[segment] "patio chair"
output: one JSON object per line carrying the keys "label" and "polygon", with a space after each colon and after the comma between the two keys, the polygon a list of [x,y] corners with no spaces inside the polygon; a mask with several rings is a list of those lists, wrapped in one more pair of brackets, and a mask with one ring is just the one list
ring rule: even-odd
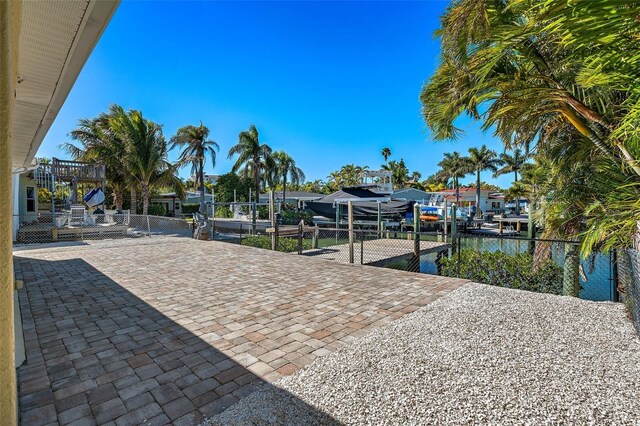
{"label": "patio chair", "polygon": [[70,209],[70,215],[69,224],[70,226],[79,225],[83,225],[85,220],[86,210],[83,205],[72,205]]}

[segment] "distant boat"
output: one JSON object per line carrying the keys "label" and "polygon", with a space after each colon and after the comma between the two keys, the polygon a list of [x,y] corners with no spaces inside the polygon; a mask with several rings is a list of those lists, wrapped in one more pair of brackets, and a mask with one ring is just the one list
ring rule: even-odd
{"label": "distant boat", "polygon": [[406,214],[412,212],[414,201],[398,200],[393,200],[389,198],[365,188],[357,187],[351,188],[344,188],[318,200],[306,202],[308,208],[318,215],[331,219],[335,219],[337,206],[340,206],[340,218],[343,219],[347,218],[348,213],[346,205],[349,201],[353,201],[353,213],[354,219],[361,220],[377,220],[378,210],[379,204],[383,220],[397,220],[405,218]]}

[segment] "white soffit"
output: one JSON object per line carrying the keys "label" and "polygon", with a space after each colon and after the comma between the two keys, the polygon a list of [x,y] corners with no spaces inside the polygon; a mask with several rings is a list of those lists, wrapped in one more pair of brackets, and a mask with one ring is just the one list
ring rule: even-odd
{"label": "white soffit", "polygon": [[23,2],[22,20],[19,47],[19,83],[16,90],[16,106],[13,124],[12,153],[14,167],[28,167],[34,158],[39,147],[75,82],[81,70],[119,4],[119,0],[64,0],[28,1]]}

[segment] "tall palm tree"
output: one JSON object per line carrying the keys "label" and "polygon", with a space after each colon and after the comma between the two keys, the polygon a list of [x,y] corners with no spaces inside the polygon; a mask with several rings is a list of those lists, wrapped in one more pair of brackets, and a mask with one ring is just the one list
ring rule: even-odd
{"label": "tall palm tree", "polygon": [[[442,46],[439,66],[421,92],[424,119],[437,140],[455,139],[462,131],[454,125],[461,114],[480,120],[485,131],[494,131],[508,149],[536,144],[536,156],[549,162],[550,185],[543,185],[539,199],[553,198],[544,211],[545,232],[555,232],[567,239],[585,235],[583,250],[591,250],[598,245],[606,247],[626,247],[640,219],[637,208],[625,208],[611,201],[626,199],[630,202],[640,198],[640,149],[640,90],[639,43],[628,43],[638,38],[638,13],[640,2],[633,0],[622,2],[608,0],[531,2],[517,0],[497,1],[457,0],[443,15],[438,33]],[[554,215],[566,221],[571,211],[572,227],[551,219]],[[589,172],[576,180],[576,170]],[[568,151],[571,145],[571,156],[556,155]],[[590,183],[578,186],[575,182]]]}
{"label": "tall palm tree", "polygon": [[188,125],[179,128],[174,136],[170,139],[171,145],[169,149],[173,149],[178,146],[183,149],[179,158],[181,164],[191,164],[191,173],[196,179],[195,184],[199,187],[200,195],[200,203],[199,212],[206,215],[205,194],[204,168],[208,156],[212,162],[212,167],[215,167],[216,159],[216,153],[219,149],[218,143],[213,140],[208,139],[209,134],[209,130],[201,121],[199,126]]}
{"label": "tall palm tree", "polygon": [[130,180],[128,170],[123,166],[122,162],[126,154],[126,143],[114,133],[110,126],[110,119],[118,110],[118,106],[111,105],[109,112],[101,113],[97,118],[84,118],[79,120],[78,125],[69,135],[73,141],[79,144],[79,146],[72,143],[65,143],[60,146],[77,161],[96,161],[104,164],[107,182],[113,192],[114,202],[116,210],[123,210],[123,194]]}
{"label": "tall palm tree", "polygon": [[457,151],[452,153],[444,153],[444,159],[437,165],[441,168],[440,175],[452,180],[452,183],[455,190],[456,203],[459,203],[459,179],[462,178],[468,174],[470,170],[469,159],[466,157],[462,156]]}
{"label": "tall palm tree", "polygon": [[481,181],[481,172],[487,170],[495,172],[498,170],[497,168],[501,163],[495,151],[488,149],[484,144],[479,148],[473,147],[469,149],[469,163],[471,167],[476,173],[476,217],[481,219],[482,215],[480,207]]}
{"label": "tall palm tree", "polygon": [[235,163],[232,168],[232,172],[236,173],[241,169],[244,176],[251,176],[253,181],[256,197],[260,194],[261,182],[267,179],[266,175],[268,170],[273,169],[274,162],[272,156],[272,150],[267,144],[260,144],[258,131],[254,125],[251,125],[248,130],[240,132],[238,139],[238,143],[229,150],[228,157],[230,159],[235,155],[239,155]]}
{"label": "tall palm tree", "polygon": [[124,161],[128,170],[135,183],[140,187],[143,204],[142,214],[148,214],[150,195],[153,189],[165,186],[172,186],[183,193],[184,187],[177,174],[180,163],[174,165],[168,162],[168,145],[163,135],[161,126],[143,117],[140,111],[133,110],[126,112],[121,107],[114,116],[110,119],[111,127],[118,137],[126,142],[127,151]]}
{"label": "tall palm tree", "polygon": [[[520,148],[515,148],[512,155],[505,153],[501,153],[499,162],[504,166],[494,172],[494,177],[495,177],[509,173],[514,173],[514,184],[518,184],[518,175],[520,171],[529,158]],[[516,196],[515,201],[515,212],[518,216],[520,212],[519,200]]]}
{"label": "tall palm tree", "polygon": [[304,172],[297,166],[294,159],[290,155],[283,151],[279,151],[272,154],[275,162],[279,181],[281,179],[283,190],[283,202],[286,202],[286,192],[288,177],[293,185],[297,185],[305,180]]}
{"label": "tall palm tree", "polygon": [[382,149],[381,154],[382,155],[385,162],[386,163],[388,159],[392,154],[390,148],[386,147]]}

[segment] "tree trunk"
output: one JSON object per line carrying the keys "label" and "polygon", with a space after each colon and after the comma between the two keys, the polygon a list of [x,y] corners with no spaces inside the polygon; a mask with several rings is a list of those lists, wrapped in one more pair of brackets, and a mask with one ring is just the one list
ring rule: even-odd
{"label": "tree trunk", "polygon": [[[515,199],[515,214],[518,215],[520,214],[520,207],[519,202],[519,198],[516,194]],[[515,173],[515,182],[517,185],[518,181],[518,174],[516,170]]]}
{"label": "tree trunk", "polygon": [[200,191],[200,203],[199,212],[204,215],[206,213],[205,198],[204,174],[204,163],[202,158],[198,161],[200,162],[199,167],[199,174],[198,179],[199,177]]}
{"label": "tree trunk", "polygon": [[459,204],[459,187],[458,178],[456,177],[454,177],[454,183],[456,199],[456,203]]}
{"label": "tree trunk", "polygon": [[286,174],[283,178],[283,202],[286,203],[286,185],[287,183]]}
{"label": "tree trunk", "polygon": [[481,213],[480,204],[480,193],[481,195],[480,186],[480,171],[478,168],[477,172],[476,189],[476,218],[480,219],[482,217]]}
{"label": "tree trunk", "polygon": [[563,295],[579,297],[580,289],[580,279],[579,270],[580,264],[579,251],[579,247],[577,244],[565,243],[565,254],[563,280]]}
{"label": "tree trunk", "polygon": [[142,184],[142,189],[141,187],[142,194],[143,208],[142,212],[143,216],[148,214],[149,200],[149,188],[147,184]]}
{"label": "tree trunk", "polygon": [[121,211],[123,207],[123,195],[121,190],[114,190],[113,193],[114,202],[116,210],[120,210]]}
{"label": "tree trunk", "polygon": [[130,213],[135,215],[136,213],[137,215],[137,191],[135,186],[130,187],[130,199],[131,197],[130,206]]}

